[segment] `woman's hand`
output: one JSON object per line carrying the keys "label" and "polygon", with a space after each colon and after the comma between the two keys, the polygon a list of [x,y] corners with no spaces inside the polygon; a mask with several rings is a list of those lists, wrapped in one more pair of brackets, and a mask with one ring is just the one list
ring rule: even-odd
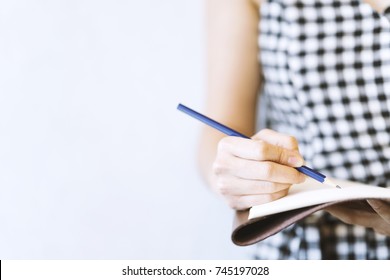
{"label": "woman's hand", "polygon": [[215,176],[214,185],[215,190],[225,198],[232,209],[242,210],[252,206],[272,201],[287,195],[289,187],[293,184],[305,181],[305,176],[294,168],[303,165],[304,161],[298,150],[298,144],[296,138],[267,129],[259,131],[252,139],[246,139],[235,137],[225,137],[219,142],[217,155],[213,165],[213,171]]}
{"label": "woman's hand", "polygon": [[359,225],[371,228],[378,233],[390,236],[390,202],[387,202],[379,200],[367,200],[367,201],[375,212],[375,213],[370,212],[362,210],[351,209],[346,207],[340,206],[332,206],[326,209],[327,213],[328,212],[342,221],[348,224]]}

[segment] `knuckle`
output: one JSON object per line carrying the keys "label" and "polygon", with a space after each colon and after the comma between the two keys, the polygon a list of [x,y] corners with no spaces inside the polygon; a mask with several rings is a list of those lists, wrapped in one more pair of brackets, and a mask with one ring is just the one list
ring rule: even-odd
{"label": "knuckle", "polygon": [[287,143],[289,147],[293,148],[297,148],[298,146],[298,142],[296,138],[292,136],[288,136],[286,142]]}
{"label": "knuckle", "polygon": [[218,160],[214,162],[212,168],[214,174],[216,175],[220,175],[225,173],[227,168],[226,168],[225,164],[224,164],[219,160]]}
{"label": "knuckle", "polygon": [[222,178],[217,180],[216,186],[218,193],[225,196],[225,195],[229,195],[231,193],[231,189],[229,184]]}

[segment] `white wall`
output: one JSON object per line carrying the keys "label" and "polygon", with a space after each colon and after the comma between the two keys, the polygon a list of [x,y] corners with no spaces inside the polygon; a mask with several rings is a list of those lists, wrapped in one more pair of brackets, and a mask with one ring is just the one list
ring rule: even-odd
{"label": "white wall", "polygon": [[33,258],[52,259],[151,259],[248,258],[247,249],[236,247],[230,243],[231,213],[220,200],[210,193],[200,180],[195,167],[196,139],[200,125],[175,109],[180,102],[201,110],[204,91],[203,25],[203,9],[201,0],[139,0],[49,0],[45,1],[5,0],[0,2],[0,259],[27,259]]}

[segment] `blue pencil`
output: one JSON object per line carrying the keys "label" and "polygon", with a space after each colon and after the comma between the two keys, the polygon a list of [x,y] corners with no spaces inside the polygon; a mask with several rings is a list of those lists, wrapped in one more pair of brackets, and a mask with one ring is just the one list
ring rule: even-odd
{"label": "blue pencil", "polygon": [[[251,138],[236,131],[212,119],[193,110],[185,106],[186,105],[178,104],[177,109],[212,127],[220,131],[229,136],[234,136],[248,139],[252,139]],[[297,170],[306,175],[324,184],[331,185],[329,186],[340,188],[340,186],[334,183],[330,180],[324,175],[319,172],[312,169],[306,166],[302,166],[300,167],[296,167]]]}

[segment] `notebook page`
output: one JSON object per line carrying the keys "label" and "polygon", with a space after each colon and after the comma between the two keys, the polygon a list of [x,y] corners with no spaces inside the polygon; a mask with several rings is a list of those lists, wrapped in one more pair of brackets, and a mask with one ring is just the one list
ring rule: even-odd
{"label": "notebook page", "polygon": [[390,199],[390,189],[367,185],[350,181],[331,179],[336,184],[340,185],[341,189],[328,186],[320,183],[310,178],[308,178],[304,183],[295,185],[291,187],[287,196],[271,202],[252,207],[250,211],[248,219],[260,217],[286,211],[333,201],[355,199],[379,198]]}

